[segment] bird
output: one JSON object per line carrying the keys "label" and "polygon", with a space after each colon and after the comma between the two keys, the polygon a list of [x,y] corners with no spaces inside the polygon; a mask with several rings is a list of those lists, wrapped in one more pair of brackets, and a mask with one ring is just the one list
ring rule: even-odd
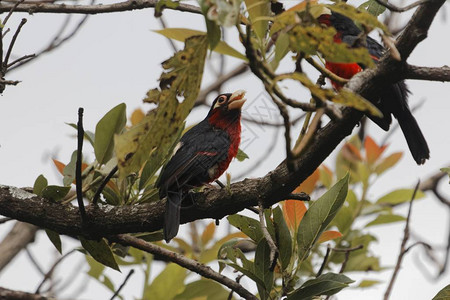
{"label": "bird", "polygon": [[180,223],[180,210],[183,199],[191,189],[210,183],[220,177],[228,167],[232,159],[237,155],[241,137],[241,109],[245,102],[245,91],[239,90],[232,93],[219,94],[215,99],[205,119],[187,131],[182,137],[174,149],[174,154],[162,170],[157,183],[160,199],[167,198],[165,207],[164,226],[163,230],[164,238],[167,243],[177,235]]}
{"label": "bird", "polygon": [[[402,80],[383,88],[375,104],[382,113],[384,117],[367,116],[373,121],[383,130],[388,131],[392,120],[391,114],[396,118],[404,135],[413,158],[418,165],[424,164],[426,160],[430,158],[430,151],[425,138],[416,120],[412,114],[408,104],[408,97],[410,92],[404,81]],[[353,47],[357,45],[362,32],[350,18],[336,12],[330,11],[319,16],[318,20],[320,24],[334,27],[337,32],[334,37],[334,43],[346,43],[349,47]],[[339,63],[326,61],[325,66],[326,68],[342,78],[349,79],[357,73],[363,70],[364,66],[357,63]],[[385,51],[385,48],[372,38],[367,36],[366,39],[366,48],[376,64]],[[333,86],[337,91],[343,87],[339,83],[332,81]]]}

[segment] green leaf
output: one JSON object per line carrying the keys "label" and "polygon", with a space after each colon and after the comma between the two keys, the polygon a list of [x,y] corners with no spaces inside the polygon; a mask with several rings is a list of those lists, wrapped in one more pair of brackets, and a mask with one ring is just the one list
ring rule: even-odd
{"label": "green leaf", "polygon": [[265,285],[264,281],[254,274],[253,271],[240,266],[237,264],[236,263],[224,262],[226,264],[232,267],[236,270],[240,272],[252,280],[259,286],[263,286]]}
{"label": "green leaf", "polygon": [[362,280],[357,287],[360,288],[364,288],[371,287],[375,285],[381,284],[383,282],[379,280],[372,280],[364,279],[366,280]]}
{"label": "green leaf", "polygon": [[368,0],[360,5],[358,8],[360,9],[364,9],[376,17],[377,17],[383,13],[386,9],[386,7],[380,4],[375,0]]}
{"label": "green leaf", "polygon": [[270,249],[268,244],[265,239],[261,239],[257,246],[255,253],[254,265],[255,275],[259,278],[264,282],[263,286],[258,285],[258,289],[260,297],[264,300],[269,298],[270,292],[272,288],[273,284],[273,271],[270,271]]}
{"label": "green leaf", "polygon": [[253,30],[258,38],[262,41],[265,37],[268,27],[268,21],[267,17],[269,17],[271,12],[270,9],[270,0],[244,0],[246,7],[248,11],[249,17]]}
{"label": "green leaf", "polygon": [[49,185],[42,190],[42,197],[53,201],[57,201],[61,200],[67,195],[70,190],[70,187],[64,187],[52,185]]}
{"label": "green leaf", "polygon": [[63,177],[63,182],[64,186],[70,186],[75,180],[75,173],[77,156],[77,152],[76,150],[72,153],[70,161],[65,167],[63,171],[64,179]]}
{"label": "green leaf", "polygon": [[161,273],[152,281],[151,285],[146,288],[143,298],[144,299],[161,300],[172,299],[178,294],[184,290],[184,281],[186,277],[187,270],[174,263],[169,263]]}
{"label": "green leaf", "polygon": [[275,44],[275,61],[280,62],[285,56],[289,51],[289,35],[286,33],[282,32],[278,37]]}
{"label": "green leaf", "polygon": [[[84,130],[84,138],[94,147],[95,134],[92,132],[88,130]],[[78,126],[76,124],[72,123],[64,123],[77,130],[78,130]]]}
{"label": "green leaf", "polygon": [[206,300],[227,299],[230,292],[221,285],[213,280],[201,279],[187,284],[183,292],[177,295],[173,300],[201,299]]}
{"label": "green leaf", "polygon": [[113,254],[110,247],[104,239],[100,239],[99,241],[93,240],[88,240],[80,236],[79,235],[79,239],[84,249],[97,261],[104,265],[116,270],[120,272],[120,270],[116,262]]}
{"label": "green leaf", "polygon": [[139,123],[123,134],[115,137],[115,150],[118,161],[119,175],[121,179],[133,172],[139,171],[145,162],[155,156],[167,155],[166,151],[176,140],[187,116],[195,103],[199,91],[207,49],[207,40],[205,35],[200,36],[194,36],[186,40],[184,50],[179,51],[163,63],[164,72],[160,76],[160,89],[154,89],[147,92],[148,97],[143,101],[158,104],[157,108],[153,110]]}
{"label": "green leaf", "polygon": [[33,188],[33,193],[40,196],[41,195],[43,190],[47,187],[48,183],[47,179],[41,174],[41,176],[40,174],[36,180],[35,180]]}
{"label": "green leaf", "polygon": [[98,262],[91,257],[87,255],[85,256],[86,260],[90,268],[88,272],[86,273],[90,276],[99,280],[100,276],[103,272],[105,268],[106,267],[102,264]]}
{"label": "green leaf", "polygon": [[385,158],[378,164],[376,166],[374,170],[377,175],[379,175],[383,173],[390,168],[397,164],[397,163],[401,158],[403,154],[402,152],[397,152],[390,155]]}
{"label": "green leaf", "polygon": [[[164,28],[166,29],[157,30],[153,31],[171,39],[184,42],[188,38],[193,36],[202,35],[206,35],[206,33],[201,31],[183,28]],[[233,48],[223,41],[219,41],[217,45],[213,50],[218,53],[230,56],[247,61],[246,57],[238,51]]]}
{"label": "green leaf", "polygon": [[[397,205],[402,203],[411,201],[414,191],[414,189],[399,189],[391,192],[383,196],[376,201],[377,204]],[[415,200],[425,197],[425,195],[422,191],[418,190],[415,197]]]}
{"label": "green leaf", "polygon": [[438,292],[438,294],[431,300],[446,300],[450,299],[450,284],[448,285]]}
{"label": "green leaf", "polygon": [[149,233],[141,234],[143,235],[138,235],[139,238],[144,240],[148,242],[154,242],[163,240],[164,237],[162,229],[158,231]]}
{"label": "green leaf", "polygon": [[337,213],[343,204],[346,198],[348,187],[349,174],[348,174],[339,181],[329,190],[319,198],[319,199],[312,203],[310,207],[305,214],[299,226],[297,235],[298,247],[298,254],[300,262],[301,262],[307,258],[311,249],[316,241]]}
{"label": "green leaf", "polygon": [[48,237],[60,254],[62,254],[62,246],[61,239],[59,233],[56,232],[49,229],[45,229],[45,231]]}
{"label": "green leaf", "polygon": [[263,235],[259,221],[256,220],[248,217],[236,214],[227,217],[229,223],[244,233],[253,240],[253,241],[258,242],[263,238]]}
{"label": "green leaf", "polygon": [[402,216],[398,215],[390,214],[379,214],[375,219],[364,226],[364,227],[368,227],[376,225],[380,225],[385,224],[397,222],[406,220],[406,218]]}
{"label": "green leaf", "polygon": [[249,156],[243,151],[242,151],[239,147],[238,152],[236,156],[236,159],[241,162],[245,160],[245,159],[249,159]]}
{"label": "green leaf", "polygon": [[306,281],[299,289],[295,290],[292,294],[288,295],[288,300],[294,299],[297,300],[310,299],[315,296],[325,295],[329,296],[337,293],[344,288],[348,287],[348,285],[354,281],[342,274],[329,273],[323,274],[316,278],[311,280]]}
{"label": "green leaf", "polygon": [[204,16],[207,30],[207,36],[210,50],[214,50],[215,49],[221,39],[221,29],[219,25],[215,22],[214,21],[209,19],[208,16],[208,11],[211,7],[210,6],[210,2],[204,1],[199,1],[200,7]]}
{"label": "green leaf", "polygon": [[274,224],[275,228],[277,245],[279,250],[279,257],[281,264],[282,270],[285,270],[288,266],[290,262],[292,254],[292,238],[289,229],[285,220],[283,216],[283,212],[278,205],[273,211]]}
{"label": "green leaf", "polygon": [[109,111],[97,124],[95,132],[95,137],[94,150],[97,161],[101,164],[105,164],[107,162],[112,158],[114,147],[114,134],[120,134],[125,126],[126,122],[126,106],[123,102]]}
{"label": "green leaf", "polygon": [[350,253],[350,257],[347,263],[345,270],[346,272],[355,271],[380,271],[381,269],[379,265],[379,259],[376,257],[368,256],[364,253],[358,254],[360,255],[355,255],[355,253],[351,254]]}

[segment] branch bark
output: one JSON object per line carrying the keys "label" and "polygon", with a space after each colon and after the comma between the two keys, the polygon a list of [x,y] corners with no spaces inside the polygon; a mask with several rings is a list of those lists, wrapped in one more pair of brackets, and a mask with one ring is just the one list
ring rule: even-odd
{"label": "branch bark", "polygon": [[[16,222],[16,223],[11,230],[3,240],[0,244],[0,272],[10,263],[17,254],[25,248],[28,244],[33,242],[35,238],[35,235],[39,227],[29,224],[20,222]],[[1,300],[1,293],[0,298]]]}
{"label": "branch bark", "polygon": [[[25,292],[12,290],[0,287],[0,299],[17,300],[48,300],[49,298],[39,295],[29,293]],[[52,298],[53,300],[56,298]]]}
{"label": "branch bark", "polygon": [[432,81],[439,81],[446,82],[450,81],[450,66],[434,67],[424,67],[420,66],[408,65],[405,72],[405,79],[412,79]]}
{"label": "branch bark", "polygon": [[[137,10],[149,8],[154,8],[159,0],[129,0],[127,1],[112,4],[84,5],[55,4],[53,3],[23,3],[18,5],[14,10],[16,12],[25,12],[30,14],[41,13],[54,13],[77,14],[95,14],[119,12]],[[166,8],[190,13],[201,14],[200,9],[196,6],[185,4],[180,4],[175,8]],[[0,13],[7,12],[11,10],[16,3],[0,2]]]}

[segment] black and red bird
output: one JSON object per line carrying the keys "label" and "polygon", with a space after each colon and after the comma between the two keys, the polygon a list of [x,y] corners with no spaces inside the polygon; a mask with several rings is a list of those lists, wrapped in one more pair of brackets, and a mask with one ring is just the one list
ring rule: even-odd
{"label": "black and red bird", "polygon": [[241,108],[246,101],[244,91],[240,90],[233,93],[220,94],[214,101],[206,118],[184,134],[176,148],[175,153],[163,169],[157,185],[161,199],[167,196],[164,225],[164,239],[168,242],[177,235],[180,222],[180,214],[181,202],[188,191],[193,188],[202,186],[215,180],[222,175],[238,152],[241,132]]}
{"label": "black and red bird", "polygon": [[[386,131],[389,129],[392,119],[391,114],[397,119],[405,137],[411,153],[414,159],[419,165],[424,163],[429,157],[429,148],[416,120],[409,109],[408,100],[409,91],[404,81],[401,81],[382,88],[378,101],[375,104],[383,114],[382,118],[369,116],[376,124]],[[334,43],[345,43],[350,47],[355,47],[361,34],[361,31],[350,18],[335,12],[328,14],[322,14],[318,19],[319,23],[334,27],[337,32],[334,38]],[[349,79],[358,72],[362,71],[364,67],[356,63],[338,63],[326,61],[326,68],[342,78]],[[385,51],[384,47],[375,40],[366,36],[366,46],[375,63],[378,61]],[[332,81],[332,84],[338,91],[342,86],[337,83]]]}

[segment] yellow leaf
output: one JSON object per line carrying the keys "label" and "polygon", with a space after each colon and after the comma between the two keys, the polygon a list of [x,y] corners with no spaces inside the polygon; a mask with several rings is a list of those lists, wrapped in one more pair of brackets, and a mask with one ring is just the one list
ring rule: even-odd
{"label": "yellow leaf", "polygon": [[394,166],[401,158],[403,154],[402,152],[397,152],[390,155],[383,160],[375,167],[375,171],[378,175],[382,173],[388,169]]}
{"label": "yellow leaf", "polygon": [[210,222],[205,228],[204,232],[202,233],[201,240],[203,246],[204,246],[213,238],[215,231],[216,227],[215,222]]}
{"label": "yellow leaf", "polygon": [[354,108],[361,111],[366,112],[374,116],[379,117],[383,117],[383,115],[379,109],[369,101],[359,95],[354,93],[348,89],[344,87],[339,92],[332,100],[333,102],[341,104],[350,107]]}
{"label": "yellow leaf", "polygon": [[144,111],[143,113],[142,109],[138,108],[139,109],[134,110],[130,118],[130,119],[132,126],[136,125],[142,121],[142,120],[145,116]]}
{"label": "yellow leaf", "polygon": [[[168,38],[184,42],[188,38],[193,36],[202,35],[206,36],[206,32],[200,31],[184,28],[166,28],[164,29],[154,31]],[[242,54],[233,48],[223,41],[219,41],[217,45],[213,51],[222,54],[230,56],[241,59],[247,62],[247,58]]]}
{"label": "yellow leaf", "polygon": [[262,40],[265,36],[268,25],[268,20],[264,17],[269,17],[271,12],[270,9],[270,0],[244,0],[249,14],[249,18],[251,22],[254,31],[257,37]]}
{"label": "yellow leaf", "polygon": [[334,239],[341,237],[342,237],[342,234],[340,232],[336,231],[324,231],[320,236],[317,242],[320,243],[321,243]]}
{"label": "yellow leaf", "polygon": [[169,60],[163,62],[163,67],[166,71],[161,74],[160,79],[161,90],[154,89],[149,92],[151,99],[159,105],[150,114],[144,117],[142,121],[123,134],[115,136],[115,150],[118,161],[119,173],[121,179],[133,172],[138,172],[147,160],[162,161],[167,155],[168,150],[175,141],[184,126],[184,121],[195,103],[200,87],[208,44],[206,36],[202,35],[186,39],[184,50],[176,52]]}

